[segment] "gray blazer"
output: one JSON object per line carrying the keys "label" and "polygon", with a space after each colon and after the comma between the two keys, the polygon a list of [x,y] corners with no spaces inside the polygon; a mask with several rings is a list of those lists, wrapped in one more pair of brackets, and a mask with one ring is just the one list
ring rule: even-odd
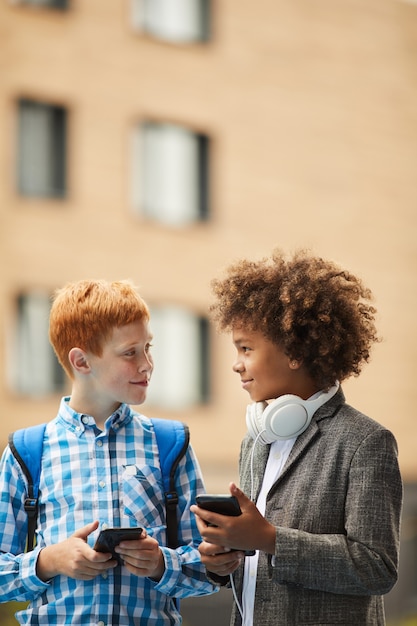
{"label": "gray blazer", "polygon": [[[398,562],[400,517],[402,504],[402,485],[397,459],[397,447],[394,437],[387,429],[346,404],[343,392],[340,388],[336,395],[316,412],[308,429],[297,438],[281,475],[267,495],[266,518],[277,527],[275,556],[260,553],[259,558],[254,615],[254,626],[337,626],[379,626],[385,624],[382,595],[388,592],[396,582]],[[251,484],[250,460],[254,441],[248,435],[242,443],[240,462],[241,485],[246,494],[250,494]],[[254,455],[254,492],[259,493],[270,447],[257,442]],[[240,595],[242,586],[243,565],[235,574],[235,584]],[[234,607],[231,624],[241,625],[240,615]]]}

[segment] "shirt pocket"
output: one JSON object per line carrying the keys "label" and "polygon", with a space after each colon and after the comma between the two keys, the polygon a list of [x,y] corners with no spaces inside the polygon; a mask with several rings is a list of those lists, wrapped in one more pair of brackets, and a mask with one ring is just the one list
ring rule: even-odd
{"label": "shirt pocket", "polygon": [[130,465],[123,468],[121,480],[121,507],[123,516],[129,517],[129,526],[136,525],[146,528],[148,534],[156,538],[161,538],[161,532],[164,532],[166,528],[164,494],[162,486],[162,479],[160,469],[152,466],[139,467],[134,465]]}

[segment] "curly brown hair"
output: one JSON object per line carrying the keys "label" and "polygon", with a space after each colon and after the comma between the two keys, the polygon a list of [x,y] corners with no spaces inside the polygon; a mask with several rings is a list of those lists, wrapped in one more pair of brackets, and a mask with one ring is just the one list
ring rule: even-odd
{"label": "curly brown hair", "polygon": [[335,263],[312,255],[306,250],[297,251],[288,261],[281,249],[275,249],[270,258],[264,258],[258,261],[241,260],[228,267],[225,279],[214,279],[211,284],[216,300],[210,307],[211,316],[221,331],[231,331],[234,325],[242,323],[252,330],[260,331],[270,340],[281,347],[290,358],[302,361],[312,379],[322,390],[351,376],[358,376],[364,364],[369,361],[371,345],[379,340],[375,326],[376,309],[371,305],[372,294],[355,275],[338,267]]}

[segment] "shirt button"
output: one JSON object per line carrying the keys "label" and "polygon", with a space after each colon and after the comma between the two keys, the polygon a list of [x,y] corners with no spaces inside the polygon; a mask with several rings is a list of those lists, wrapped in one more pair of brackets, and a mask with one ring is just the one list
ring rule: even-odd
{"label": "shirt button", "polygon": [[98,447],[102,447],[103,446],[103,442],[101,440],[97,440],[97,442],[96,442]]}
{"label": "shirt button", "polygon": [[89,422],[89,417],[85,415],[83,415],[81,419],[82,423],[85,425],[87,425]]}
{"label": "shirt button", "polygon": [[99,621],[97,624],[97,626],[106,626],[106,625],[104,621]]}
{"label": "shirt button", "polygon": [[103,488],[104,488],[106,483],[104,482],[106,481],[100,481],[99,484],[100,487]]}

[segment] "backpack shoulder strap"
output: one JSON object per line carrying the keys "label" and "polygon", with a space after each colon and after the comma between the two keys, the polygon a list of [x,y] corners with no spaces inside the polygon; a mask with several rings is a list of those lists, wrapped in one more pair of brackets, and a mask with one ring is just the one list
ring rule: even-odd
{"label": "backpack shoulder strap", "polygon": [[28,516],[28,526],[27,551],[33,550],[34,545],[34,541],[38,510],[38,498],[43,440],[46,424],[41,424],[16,431],[9,435],[9,445],[13,454],[20,465],[23,472],[26,477],[28,484],[27,496],[25,500],[24,506]]}
{"label": "backpack shoulder strap", "polygon": [[[157,418],[153,418],[152,422],[154,426],[158,447],[164,487],[167,522],[167,529],[168,547],[174,548],[178,546],[178,525],[176,508],[178,503],[178,495],[175,488],[175,475],[179,462],[184,455],[189,445],[189,431],[188,426],[178,421]],[[38,495],[44,432],[47,424],[42,424],[13,432],[9,436],[9,446],[28,481],[28,489],[25,507],[28,517],[28,531],[27,550],[33,549],[38,509]]]}
{"label": "backpack shoulder strap", "polygon": [[178,495],[175,488],[175,476],[178,465],[181,459],[184,455],[188,447],[190,438],[188,426],[181,422],[177,421],[158,418],[152,418],[152,422],[154,427],[159,451],[160,462],[164,486],[167,527],[167,539],[168,547],[174,548],[178,547],[178,526],[177,513]]}

